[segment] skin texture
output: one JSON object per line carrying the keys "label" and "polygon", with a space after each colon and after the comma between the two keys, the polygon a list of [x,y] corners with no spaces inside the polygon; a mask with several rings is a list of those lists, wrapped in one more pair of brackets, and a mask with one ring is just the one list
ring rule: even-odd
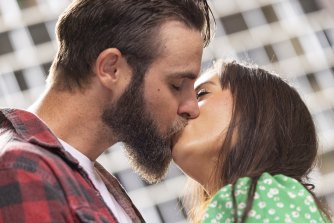
{"label": "skin texture", "polygon": [[[202,47],[200,37],[197,32],[184,29],[183,25],[179,23],[166,24],[162,31],[163,43],[163,53],[151,67],[146,74],[143,83],[132,82],[130,86],[118,101],[116,105],[112,105],[104,111],[103,118],[104,122],[113,129],[116,134],[118,139],[126,143],[126,151],[130,158],[131,163],[135,170],[145,179],[150,182],[156,182],[163,178],[171,161],[171,138],[173,134],[183,128],[186,124],[188,119],[196,118],[199,112],[195,93],[193,89],[194,83],[198,73]],[[184,41],[184,35],[193,40],[194,45],[186,44],[180,48],[180,42]],[[176,32],[169,32],[174,29]]]}
{"label": "skin texture", "polygon": [[193,89],[195,81],[199,74],[203,47],[202,38],[199,32],[187,28],[182,24],[178,22],[169,22],[162,28],[161,33],[163,44],[163,53],[154,63],[149,69],[145,76],[144,85],[144,96],[147,108],[151,113],[153,119],[157,120],[160,133],[166,134],[172,123],[180,117],[193,119],[199,115],[199,111],[196,99],[196,95]]}
{"label": "skin texture", "polygon": [[231,118],[233,106],[233,101],[231,93],[229,89],[222,90],[219,77],[216,73],[207,71],[196,82],[195,84],[200,112],[198,119],[191,120],[176,140],[172,152],[173,158],[177,165],[188,175],[201,184],[206,188],[210,185],[211,177],[212,172],[217,164],[218,154],[224,139],[226,130],[229,125]]}
{"label": "skin texture", "polygon": [[[195,31],[176,21],[168,21],[161,26],[158,38],[161,38],[162,52],[151,65],[146,73],[143,81],[132,94],[120,110],[117,110],[118,102],[131,85],[133,75],[132,70],[120,51],[115,48],[108,48],[101,52],[94,63],[94,73],[90,83],[84,90],[78,89],[71,91],[60,91],[50,86],[45,93],[30,109],[45,122],[52,131],[60,138],[76,148],[93,161],[104,151],[118,141],[124,140],[133,155],[130,160],[142,176],[150,178],[149,174],[155,174],[152,179],[147,179],[151,182],[158,181],[164,175],[171,160],[170,142],[172,133],[184,125],[184,120],[196,118],[199,114],[196,96],[193,86],[200,70],[203,42],[200,32]],[[137,146],[137,142],[149,140],[152,132],[157,136],[153,145],[163,145],[159,147],[153,148]],[[129,132],[119,126],[128,126],[136,131]],[[141,102],[134,110],[130,105],[135,101]],[[109,120],[120,120],[124,121],[112,124]],[[131,116],[143,118],[127,119],[133,113],[137,113]],[[149,126],[150,133],[145,133],[145,128]],[[174,125],[182,119],[183,124]],[[136,126],[133,121],[140,120]],[[149,158],[144,154],[152,154]],[[155,170],[146,174],[147,170]],[[145,126],[137,125],[144,122]],[[153,156],[161,157],[155,160]],[[164,162],[156,162],[160,159]],[[127,140],[131,138],[135,140]]]}

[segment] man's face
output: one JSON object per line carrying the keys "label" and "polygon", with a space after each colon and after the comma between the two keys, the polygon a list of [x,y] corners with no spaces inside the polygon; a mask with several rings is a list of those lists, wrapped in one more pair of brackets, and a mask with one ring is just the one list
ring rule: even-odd
{"label": "man's face", "polygon": [[201,33],[188,28],[181,23],[172,21],[174,22],[167,22],[161,27],[160,34],[162,49],[161,55],[155,60],[146,73],[142,83],[136,83],[132,82],[128,88],[119,99],[116,104],[111,106],[105,110],[103,117],[104,122],[111,127],[118,140],[124,142],[126,146],[126,151],[135,170],[145,179],[149,182],[156,182],[162,179],[166,173],[172,158],[171,153],[171,138],[174,133],[180,130],[185,126],[188,119],[196,118],[199,114],[199,110],[194,89],[194,82],[198,75],[200,68],[203,46]]}

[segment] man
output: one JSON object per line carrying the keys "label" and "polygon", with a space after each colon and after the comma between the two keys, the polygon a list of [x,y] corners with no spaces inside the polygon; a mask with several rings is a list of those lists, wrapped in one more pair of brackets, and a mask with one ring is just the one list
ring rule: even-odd
{"label": "man", "polygon": [[59,18],[56,30],[59,43],[59,50],[53,62],[48,79],[48,88],[38,101],[27,111],[11,109],[2,109],[0,115],[0,222],[143,222],[143,219],[115,178],[95,162],[96,158],[114,143],[122,140],[126,145],[126,151],[135,170],[149,182],[157,182],[163,177],[171,160],[170,142],[172,135],[184,127],[188,119],[196,118],[199,112],[193,86],[200,69],[202,50],[210,38],[209,8],[205,0],[75,0]]}

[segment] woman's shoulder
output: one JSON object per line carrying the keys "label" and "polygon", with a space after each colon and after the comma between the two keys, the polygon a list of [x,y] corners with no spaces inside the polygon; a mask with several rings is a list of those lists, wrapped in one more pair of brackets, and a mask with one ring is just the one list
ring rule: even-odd
{"label": "woman's shoulder", "polygon": [[[293,178],[282,175],[275,175],[273,176],[268,173],[263,173],[258,180],[255,191],[252,206],[247,216],[247,222],[274,222],[326,222],[318,208],[311,194],[305,189],[303,185]],[[233,215],[235,209],[237,212],[238,218],[241,218],[245,210],[248,198],[248,193],[251,183],[251,179],[247,177],[238,179],[238,180],[232,189],[232,185],[227,185],[220,189],[213,197],[208,207],[204,217],[204,221],[213,217],[220,222],[229,222],[229,218],[233,222],[234,215]],[[236,209],[233,207],[233,198],[235,201]],[[234,196],[231,194],[234,190]]]}
{"label": "woman's shoulder", "polygon": [[[292,200],[299,197],[306,198],[310,198],[311,194],[307,191],[303,185],[295,179],[281,174],[277,175],[271,175],[265,171],[260,177],[257,182],[256,189],[254,196],[254,200],[258,200],[261,194],[261,199],[273,201],[278,201],[278,199],[285,199]],[[249,198],[248,197],[248,193],[251,183],[251,179],[248,177],[244,177],[238,179],[234,187],[234,193],[237,201]],[[223,187],[214,195],[212,200],[228,197],[232,194],[232,185],[230,184]],[[282,196],[282,198],[278,197]]]}

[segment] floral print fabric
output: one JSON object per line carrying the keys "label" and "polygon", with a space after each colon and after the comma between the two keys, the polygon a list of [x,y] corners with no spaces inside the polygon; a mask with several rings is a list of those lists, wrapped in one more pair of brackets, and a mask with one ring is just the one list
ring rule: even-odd
{"label": "floral print fabric", "polygon": [[[295,179],[282,175],[278,175],[272,176],[267,173],[263,173],[259,179],[257,184],[252,207],[247,216],[246,221],[248,223],[267,223],[271,222],[300,223],[326,223],[330,222],[318,208],[311,194]],[[232,185],[227,185],[218,191],[209,204],[203,219],[203,223],[217,223],[219,222],[230,223],[234,222],[234,211],[232,199]],[[251,179],[247,177],[238,180],[235,186],[235,194],[237,209],[238,222],[240,222],[246,206],[248,190],[250,186]]]}

